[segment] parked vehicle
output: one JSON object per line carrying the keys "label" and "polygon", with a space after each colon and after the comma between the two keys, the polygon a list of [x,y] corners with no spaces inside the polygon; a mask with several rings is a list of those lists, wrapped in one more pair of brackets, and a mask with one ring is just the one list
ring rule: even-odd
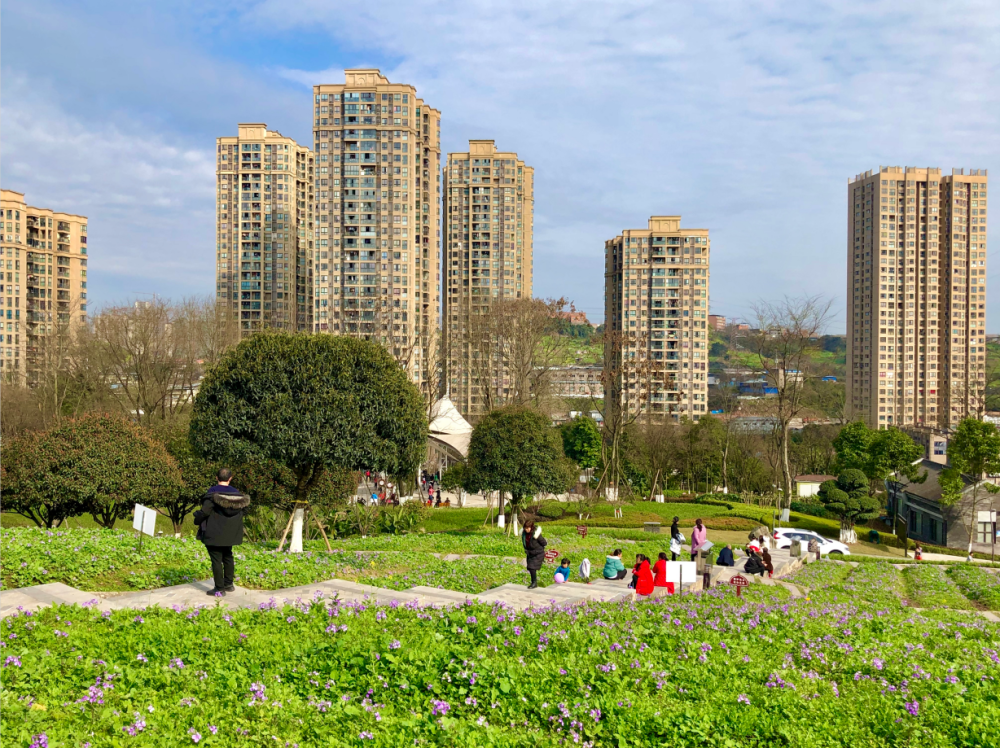
{"label": "parked vehicle", "polygon": [[783,549],[790,548],[792,541],[797,540],[802,542],[804,551],[810,540],[815,540],[819,543],[821,555],[850,555],[849,547],[844,543],[824,537],[812,531],[792,528],[777,528],[773,534],[773,540],[776,548]]}

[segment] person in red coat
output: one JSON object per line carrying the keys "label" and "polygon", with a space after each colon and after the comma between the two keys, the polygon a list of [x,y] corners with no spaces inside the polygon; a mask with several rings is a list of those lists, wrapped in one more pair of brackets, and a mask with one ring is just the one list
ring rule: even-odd
{"label": "person in red coat", "polygon": [[652,594],[654,590],[654,581],[648,558],[644,555],[640,555],[637,573],[636,592],[639,595],[648,596]]}
{"label": "person in red coat", "polygon": [[666,571],[667,557],[665,552],[660,552],[658,559],[653,567],[655,592],[657,596],[664,594],[674,594],[674,583],[666,581]]}

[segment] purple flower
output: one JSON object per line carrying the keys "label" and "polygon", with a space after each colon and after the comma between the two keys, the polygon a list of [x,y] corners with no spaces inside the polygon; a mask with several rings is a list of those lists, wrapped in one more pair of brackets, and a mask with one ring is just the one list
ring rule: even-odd
{"label": "purple flower", "polygon": [[401,643],[397,640],[393,640],[389,645],[389,649],[391,650],[395,650],[400,648],[401,647]]}
{"label": "purple flower", "polygon": [[359,735],[359,739],[369,740],[373,740],[374,736],[371,732],[367,731],[362,731]]}
{"label": "purple flower", "polygon": [[738,703],[749,705],[751,704],[749,697],[745,694],[740,694],[737,699]]}
{"label": "purple flower", "polygon": [[447,714],[450,709],[450,705],[448,702],[439,700],[432,700],[432,715],[437,716],[443,716]]}
{"label": "purple flower", "polygon": [[191,737],[191,738],[194,743],[198,743],[202,738],[201,733],[197,732],[195,728],[189,728],[188,733]]}
{"label": "purple flower", "polygon": [[49,745],[46,733],[43,732],[32,737],[32,742],[28,748],[48,748]]}
{"label": "purple flower", "polygon": [[250,703],[251,705],[259,701],[267,701],[267,698],[265,694],[266,689],[263,683],[259,682],[254,682],[251,686],[251,694],[250,692],[251,699]]}
{"label": "purple flower", "polygon": [[12,665],[16,667],[22,667],[21,660],[16,656],[7,656],[4,661],[4,667]]}
{"label": "purple flower", "polygon": [[179,658],[172,658],[169,663],[168,668],[171,669],[183,669],[185,666],[184,662]]}
{"label": "purple flower", "polygon": [[148,660],[143,653],[139,653],[137,656],[137,661],[142,662],[147,664]]}
{"label": "purple flower", "polygon": [[217,734],[218,730],[218,727],[213,725],[208,725],[209,730],[213,735]]}
{"label": "purple flower", "polygon": [[915,700],[912,702],[906,702],[904,705],[907,711],[910,715],[915,717],[918,716],[919,710],[919,702]]}

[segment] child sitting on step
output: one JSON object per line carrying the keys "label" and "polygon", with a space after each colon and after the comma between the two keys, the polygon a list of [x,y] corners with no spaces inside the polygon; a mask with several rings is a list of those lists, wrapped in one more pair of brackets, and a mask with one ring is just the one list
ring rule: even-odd
{"label": "child sitting on step", "polygon": [[560,565],[557,569],[554,576],[554,583],[559,584],[565,583],[568,580],[571,573],[570,562],[568,558],[563,558]]}

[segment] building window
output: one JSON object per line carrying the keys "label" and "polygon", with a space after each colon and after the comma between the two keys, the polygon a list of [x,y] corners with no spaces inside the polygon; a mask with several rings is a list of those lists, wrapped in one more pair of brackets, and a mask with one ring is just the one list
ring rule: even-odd
{"label": "building window", "polygon": [[977,522],[976,542],[982,544],[989,544],[993,542],[994,527],[992,523],[988,522]]}

